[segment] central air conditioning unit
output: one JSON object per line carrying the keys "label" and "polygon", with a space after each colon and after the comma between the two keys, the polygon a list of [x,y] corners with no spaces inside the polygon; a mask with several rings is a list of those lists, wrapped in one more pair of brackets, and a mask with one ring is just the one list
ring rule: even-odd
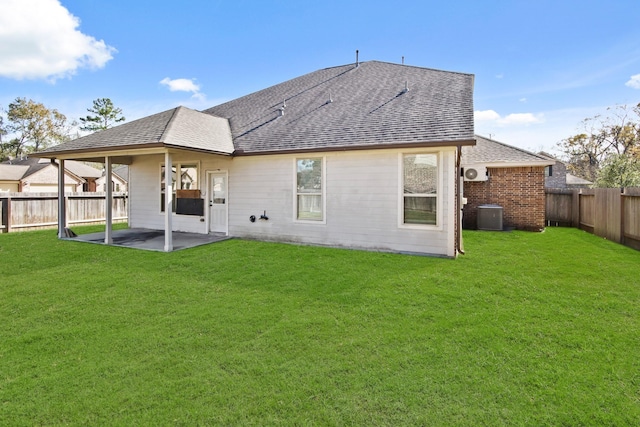
{"label": "central air conditioning unit", "polygon": [[474,166],[470,167],[465,167],[463,174],[464,181],[487,181],[488,177],[487,168],[483,166]]}

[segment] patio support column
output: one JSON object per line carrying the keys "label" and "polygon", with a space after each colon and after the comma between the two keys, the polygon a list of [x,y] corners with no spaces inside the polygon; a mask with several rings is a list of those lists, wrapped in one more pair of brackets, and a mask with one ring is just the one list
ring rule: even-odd
{"label": "patio support column", "polygon": [[65,162],[63,159],[59,159],[58,168],[58,237],[62,238],[66,237],[65,233],[66,219],[65,188],[64,184],[65,168]]}
{"label": "patio support column", "polygon": [[112,161],[110,157],[106,155],[105,160],[105,192],[106,190],[105,199],[105,244],[113,244],[112,232],[113,212],[113,194],[112,171]]}
{"label": "patio support column", "polygon": [[172,157],[168,150],[165,154],[165,167],[164,171],[165,193],[165,205],[164,209],[165,215],[165,239],[164,252],[170,252],[173,250],[172,231],[172,210],[173,200],[172,202],[173,194],[172,169]]}

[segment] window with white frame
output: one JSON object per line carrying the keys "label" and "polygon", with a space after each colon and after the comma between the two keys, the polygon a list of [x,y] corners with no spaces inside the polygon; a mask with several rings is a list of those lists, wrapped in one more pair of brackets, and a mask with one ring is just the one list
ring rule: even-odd
{"label": "window with white frame", "polygon": [[[172,211],[176,212],[176,191],[179,189],[199,189],[199,165],[196,163],[190,162],[188,163],[179,163],[172,165],[172,204]],[[166,191],[165,178],[165,165],[161,165],[160,172],[160,188],[161,192],[160,199],[160,204],[161,212],[164,212],[165,206],[165,195]],[[179,187],[178,184],[178,178],[179,180]]]}
{"label": "window with white frame", "polygon": [[403,224],[432,225],[437,225],[438,193],[438,155],[433,153],[427,154],[404,154],[402,165],[402,185],[403,189],[402,200],[402,206]]}
{"label": "window with white frame", "polygon": [[297,220],[324,221],[323,202],[323,189],[324,185],[323,168],[323,158],[304,158],[302,159],[296,159],[296,216]]}

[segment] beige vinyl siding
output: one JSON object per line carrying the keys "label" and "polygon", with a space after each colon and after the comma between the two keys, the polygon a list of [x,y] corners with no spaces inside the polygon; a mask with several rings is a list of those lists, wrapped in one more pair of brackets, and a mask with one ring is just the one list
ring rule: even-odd
{"label": "beige vinyl siding", "polygon": [[[446,148],[441,150],[370,150],[305,154],[304,157],[322,157],[325,161],[326,209],[323,222],[296,221],[295,200],[296,178],[295,161],[300,155],[241,156],[233,157],[199,155],[201,188],[207,209],[207,172],[228,171],[228,228],[231,237],[375,250],[455,256],[454,213],[455,148]],[[401,227],[399,219],[402,197],[400,181],[401,175],[399,156],[403,153],[418,153],[431,152],[438,153],[441,167],[442,193],[438,194],[442,221],[438,226],[423,226]],[[157,229],[164,229],[164,214],[160,212],[160,166],[164,159],[162,155],[135,158],[130,168],[129,199],[131,208],[130,226]],[[197,216],[173,215],[173,230],[207,233],[207,223]],[[175,163],[198,160],[192,153],[172,156]],[[258,219],[265,211],[269,219],[251,222],[249,218],[254,214]]]}
{"label": "beige vinyl siding", "polygon": [[0,181],[0,192],[18,192],[19,190],[19,185],[17,182],[11,181]]}
{"label": "beige vinyl siding", "polygon": [[[160,209],[160,169],[165,160],[163,154],[150,156],[136,157],[130,167],[129,193],[130,213],[129,226],[135,228],[164,229],[164,214]],[[208,207],[206,191],[207,191],[207,178],[206,171],[221,170],[226,170],[231,163],[231,159],[223,156],[205,155],[190,153],[172,155],[172,164],[199,163],[199,188],[205,201],[205,212]],[[173,213],[173,225],[174,231],[180,231],[198,233],[207,233],[207,226],[206,221],[202,221],[206,216],[178,215]]]}
{"label": "beige vinyl siding", "polygon": [[[58,193],[58,184],[31,184],[27,186],[23,186],[23,192],[36,193]],[[79,191],[76,184],[69,184],[65,183],[65,193],[81,191],[81,187]]]}
{"label": "beige vinyl siding", "polygon": [[[300,156],[284,155],[264,157],[239,157],[234,159],[229,179],[229,231],[231,236],[260,239],[378,250],[424,253],[454,256],[454,210],[455,149],[440,151],[441,156],[443,187],[441,205],[443,221],[439,227],[413,227],[404,229],[398,226],[398,215],[400,199],[399,184],[400,175],[398,157],[400,150],[372,150],[316,154],[326,159],[326,223],[295,222],[295,190],[294,159]],[[250,223],[249,216],[262,214],[266,209],[269,220]],[[304,157],[315,157],[313,153]]]}

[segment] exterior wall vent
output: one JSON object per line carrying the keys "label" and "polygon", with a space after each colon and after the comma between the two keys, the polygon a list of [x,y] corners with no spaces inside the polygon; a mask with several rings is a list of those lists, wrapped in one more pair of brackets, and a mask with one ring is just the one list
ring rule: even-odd
{"label": "exterior wall vent", "polygon": [[503,207],[496,205],[486,204],[478,206],[477,219],[477,226],[478,230],[497,231],[503,231]]}

